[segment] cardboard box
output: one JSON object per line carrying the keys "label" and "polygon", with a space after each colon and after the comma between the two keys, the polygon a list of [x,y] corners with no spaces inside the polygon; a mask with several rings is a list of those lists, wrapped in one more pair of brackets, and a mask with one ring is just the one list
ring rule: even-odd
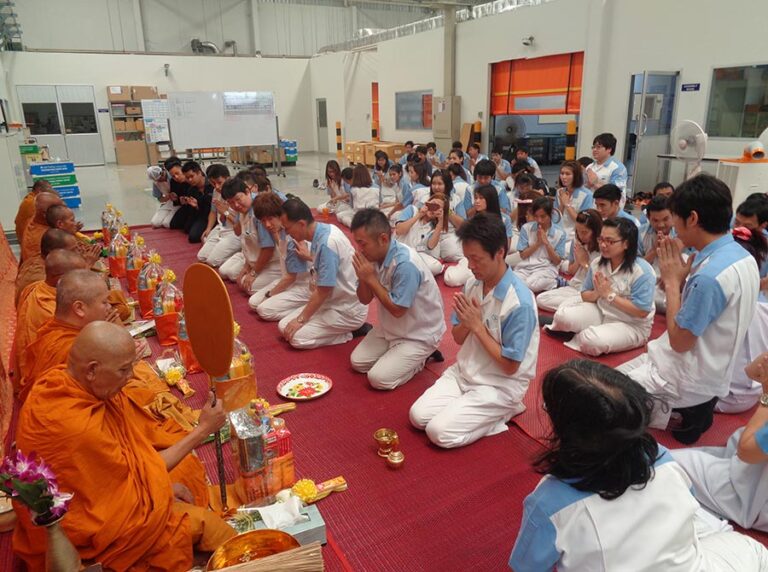
{"label": "cardboard box", "polygon": [[365,156],[364,152],[360,152],[358,153],[354,153],[353,158],[353,163],[358,164],[356,163],[365,164]]}
{"label": "cardboard box", "polygon": [[348,141],[346,149],[353,154],[364,153],[364,149],[365,141]]}
{"label": "cardboard box", "polygon": [[118,102],[126,102],[131,100],[132,95],[130,86],[108,86],[107,88],[108,100]]}
{"label": "cardboard box", "polygon": [[135,123],[134,119],[128,119],[128,118],[124,120],[125,127],[124,131],[135,131]]}
{"label": "cardboard box", "polygon": [[397,163],[405,152],[405,148],[404,145],[397,143],[391,143],[387,142],[385,143],[380,143],[375,145],[375,151],[384,151],[388,156],[389,160]]}
{"label": "cardboard box", "polygon": [[138,141],[116,141],[115,146],[116,156],[118,164],[129,165],[147,164],[147,155],[146,144],[142,139]]}
{"label": "cardboard box", "polygon": [[373,167],[375,163],[375,151],[376,143],[369,143],[364,145],[364,163],[369,166]]}
{"label": "cardboard box", "polygon": [[127,105],[125,109],[126,116],[127,115],[140,115],[142,114],[142,110],[141,106],[131,105]]}
{"label": "cardboard box", "polygon": [[157,87],[145,86],[132,86],[131,92],[132,94],[131,101],[139,101],[145,99],[158,99]]}
{"label": "cardboard box", "polygon": [[134,121],[133,119],[134,125],[134,129],[139,132],[143,132],[145,131],[143,119],[135,119]]}
{"label": "cardboard box", "polygon": [[122,119],[115,119],[113,123],[115,132],[124,132],[126,129],[126,121]]}
{"label": "cardboard box", "polygon": [[160,161],[161,156],[160,155],[157,144],[152,143],[148,143],[147,146],[149,153],[149,165],[157,165]]}

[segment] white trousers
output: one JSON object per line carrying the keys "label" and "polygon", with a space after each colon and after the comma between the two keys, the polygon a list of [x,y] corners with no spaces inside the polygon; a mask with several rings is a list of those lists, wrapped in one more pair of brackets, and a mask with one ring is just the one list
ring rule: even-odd
{"label": "white trousers", "polygon": [[753,318],[742,345],[737,355],[728,395],[718,400],[715,409],[720,412],[727,413],[736,413],[748,410],[756,404],[762,393],[762,388],[761,384],[750,379],[744,372],[744,368],[762,353],[768,350],[768,303],[758,301]]}
{"label": "white trousers", "polygon": [[617,370],[627,375],[646,389],[652,395],[658,398],[654,403],[649,426],[653,428],[665,430],[668,426],[673,408],[684,407],[696,404],[683,404],[679,402],[680,397],[674,383],[670,383],[660,377],[655,367],[649,359],[647,353],[643,353],[635,358],[618,366]]}
{"label": "white trousers", "polygon": [[747,529],[751,528],[768,532],[768,467],[766,463],[751,464],[745,463],[739,459],[736,452],[743,428],[736,431],[729,439],[725,447],[705,447],[678,449],[670,451],[674,458],[684,469],[692,481],[694,494],[699,502],[710,511]]}
{"label": "white trousers", "polygon": [[396,340],[388,341],[379,326],[374,326],[351,354],[350,360],[352,368],[357,372],[366,373],[371,386],[376,389],[383,390],[392,390],[407,382],[417,373],[422,370],[427,358],[437,349],[437,345],[413,340]]}
{"label": "white trousers", "polygon": [[556,267],[552,266],[548,267],[521,267],[518,263],[514,269],[514,273],[523,280],[530,290],[535,294],[546,291],[555,289],[557,285],[558,272]]}
{"label": "white trousers", "polygon": [[168,201],[161,204],[151,220],[151,225],[155,228],[169,228],[171,219],[181,206],[174,206],[172,201]]}
{"label": "white trousers", "polygon": [[446,262],[456,262],[463,258],[463,250],[460,242],[454,231],[441,233],[439,243],[439,258]]}
{"label": "white trousers", "polygon": [[[352,332],[362,326],[367,316],[367,307],[359,303],[338,308],[324,304],[294,335],[290,343],[295,349],[308,349],[345,343],[352,339]],[[278,324],[279,332],[283,334],[288,324],[301,313],[304,307],[303,305],[282,318]]]}
{"label": "white trousers", "polygon": [[217,268],[234,255],[240,251],[241,247],[240,237],[236,235],[233,229],[216,225],[211,231],[204,241],[204,245],[199,250],[197,256],[198,260],[211,266]]}
{"label": "white trousers", "polygon": [[581,299],[581,291],[570,286],[565,286],[551,290],[542,292],[536,296],[536,301],[539,308],[543,310],[554,312],[564,303],[572,302],[579,302]]}
{"label": "white trousers", "polygon": [[699,540],[705,565],[703,569],[723,572],[768,571],[768,549],[754,539],[742,534],[732,531],[712,534]]}
{"label": "white trousers", "polygon": [[[282,275],[282,271],[279,260],[273,260],[257,274],[248,292],[252,294],[273,283],[280,279]],[[241,251],[231,257],[219,267],[219,274],[224,278],[233,282],[237,281],[245,264],[245,257]],[[238,285],[245,291],[242,282],[238,282]]]}
{"label": "white trousers", "polygon": [[350,208],[346,208],[342,210],[337,210],[336,215],[338,222],[342,224],[347,227],[350,227],[353,217],[357,210]]}
{"label": "white trousers", "polygon": [[646,343],[650,334],[651,327],[648,323],[636,324],[617,321],[605,321],[602,313],[596,303],[578,301],[561,305],[555,313],[552,324],[548,328],[554,331],[575,332],[576,336],[564,345],[569,348],[591,356],[598,356],[603,354],[623,351],[639,347]]}
{"label": "white trousers", "polygon": [[288,288],[282,292],[266,298],[266,293],[277,284],[278,280],[271,283],[258,291],[251,296],[249,300],[249,306],[256,311],[260,318],[266,321],[278,321],[296,309],[305,306],[311,295],[308,276],[303,277],[297,277],[296,281]]}
{"label": "white trousers", "polygon": [[425,263],[433,275],[433,276],[437,276],[444,271],[445,267],[441,261],[436,258],[425,252],[419,252],[419,255]]}
{"label": "white trousers", "polygon": [[412,406],[409,414],[411,423],[417,428],[424,430],[432,443],[442,448],[453,448],[468,445],[481,438],[503,432],[507,430],[506,421],[525,410],[525,406],[520,402],[516,402],[497,388],[492,386],[472,386],[466,390],[462,390],[458,366],[454,364],[446,370],[443,374]]}
{"label": "white trousers", "polygon": [[468,266],[468,260],[462,257],[457,264],[446,268],[444,274],[444,283],[450,287],[463,287],[466,283],[473,275]]}

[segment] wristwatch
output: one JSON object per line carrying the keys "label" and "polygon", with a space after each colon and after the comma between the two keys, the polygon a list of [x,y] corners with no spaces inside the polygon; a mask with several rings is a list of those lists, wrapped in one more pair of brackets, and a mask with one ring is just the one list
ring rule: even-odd
{"label": "wristwatch", "polygon": [[759,400],[759,404],[764,407],[768,407],[768,393],[763,393],[760,398]]}
{"label": "wristwatch", "polygon": [[612,304],[614,301],[617,295],[617,293],[612,291],[606,298],[606,301],[610,304]]}
{"label": "wristwatch", "polygon": [[265,294],[265,298],[270,298],[271,296],[271,291],[267,291]]}

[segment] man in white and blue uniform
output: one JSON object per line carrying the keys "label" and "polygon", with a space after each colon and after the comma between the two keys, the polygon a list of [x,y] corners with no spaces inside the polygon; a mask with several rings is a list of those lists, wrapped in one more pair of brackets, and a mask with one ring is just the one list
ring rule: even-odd
{"label": "man in white and blue uniform", "polygon": [[409,140],[405,142],[404,146],[405,148],[404,152],[400,158],[398,162],[401,166],[405,169],[406,164],[409,156],[414,152],[414,142]]}
{"label": "man in white and blue uniform", "polygon": [[516,572],[550,572],[555,569],[559,571],[664,570],[694,571],[705,570],[763,570],[767,560],[765,548],[750,538],[733,532],[713,518],[703,519],[700,509],[690,490],[691,481],[665,448],[660,446],[652,477],[643,487],[630,487],[618,498],[607,500],[592,491],[580,491],[570,484],[551,475],[545,476],[525,500],[521,528],[509,560],[509,566]]}
{"label": "man in white and blue uniform", "polygon": [[311,241],[311,254],[313,262],[310,272],[310,298],[306,304],[282,318],[278,325],[281,334],[296,349],[307,349],[344,343],[352,339],[353,335],[363,335],[361,330],[367,315],[367,307],[359,302],[356,291],[357,280],[352,263],[355,250],[349,240],[338,227],[314,221],[309,207],[298,199],[288,199],[282,205],[281,224],[295,241]]}
{"label": "man in white and blue uniform", "polygon": [[621,203],[622,192],[618,187],[612,184],[607,184],[594,191],[593,197],[595,208],[599,213],[604,221],[613,218],[624,218],[632,221],[638,228],[639,232],[641,228],[640,222],[632,215],[628,213],[622,208]]}
{"label": "man in white and blue uniform", "polygon": [[617,141],[614,135],[610,133],[602,133],[594,138],[592,148],[594,162],[587,166],[585,174],[585,186],[594,192],[605,184],[615,184],[622,192],[620,207],[623,209],[626,199],[626,191],[628,175],[626,167],[614,157]]}
{"label": "man in white and blue uniform", "polygon": [[207,264],[212,267],[217,268],[241,249],[240,238],[235,234],[233,226],[236,215],[227,205],[221,195],[221,189],[223,185],[229,178],[229,170],[224,164],[212,164],[206,169],[206,174],[214,189],[210,208],[209,225],[214,218],[214,225],[203,237],[204,244],[198,252],[197,257],[199,261]]}
{"label": "man in white and blue uniform", "polygon": [[494,180],[505,185],[507,179],[511,174],[511,166],[510,162],[503,158],[500,150],[494,149],[491,154],[491,159],[496,166],[496,172],[495,170]]}
{"label": "man in white and blue uniform", "polygon": [[372,387],[381,390],[392,390],[407,382],[424,367],[426,360],[434,354],[446,329],[440,292],[431,272],[414,249],[393,239],[389,223],[385,215],[376,209],[364,209],[355,214],[351,227],[354,239],[360,249],[352,261],[358,280],[357,294],[360,302],[367,305],[377,299],[379,324],[373,327],[353,352],[350,358],[352,369],[366,374]]}
{"label": "man in white and blue uniform", "polygon": [[481,146],[477,143],[469,143],[467,150],[468,163],[464,167],[474,174],[476,165],[481,161],[485,160],[489,160],[487,155],[481,153]]}
{"label": "man in white and blue uniform", "polygon": [[[474,171],[474,177],[475,181],[472,190],[485,185],[492,185],[496,188],[498,195],[500,208],[503,214],[510,214],[512,209],[510,199],[506,192],[505,183],[493,179],[496,171],[496,164],[488,159],[485,159],[478,162]],[[473,206],[474,196],[474,192],[467,192],[464,197],[464,211],[467,213],[474,213]]]}
{"label": "man in white and blue uniform", "polygon": [[465,446],[481,438],[505,431],[507,420],[525,410],[523,400],[531,380],[535,376],[539,344],[539,332],[534,295],[506,266],[507,237],[503,224],[497,216],[480,212],[456,231],[474,278],[468,281],[462,293],[454,296],[454,311],[451,319],[453,339],[461,346],[456,361],[411,407],[410,420],[415,427],[424,430],[432,443],[447,448]]}
{"label": "man in white and blue uniform", "polygon": [[537,162],[533,158],[529,156],[529,148],[521,146],[516,149],[515,154],[516,160],[519,161],[528,163],[533,170],[533,174],[536,178],[541,179],[542,177],[542,173],[540,168]]}
{"label": "man in white and blue uniform", "polygon": [[681,249],[676,239],[666,239],[658,245],[659,264],[667,298],[667,332],[649,343],[648,352],[618,368],[640,383],[651,393],[662,399],[669,407],[655,406],[651,426],[664,429],[667,425],[673,408],[682,417],[679,428],[672,431],[674,437],[685,444],[692,444],[711,425],[716,399],[727,395],[737,355],[743,343],[755,311],[759,288],[759,272],[754,258],[734,240],[729,231],[732,208],[731,192],[725,184],[712,176],[701,174],[682,183],[669,200],[677,237],[685,246],[694,248],[699,252],[686,263],[682,262]]}

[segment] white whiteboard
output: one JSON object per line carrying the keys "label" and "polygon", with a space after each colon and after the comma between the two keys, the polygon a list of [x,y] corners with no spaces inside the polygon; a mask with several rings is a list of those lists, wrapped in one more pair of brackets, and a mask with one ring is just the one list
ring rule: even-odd
{"label": "white whiteboard", "polygon": [[170,92],[168,96],[170,125],[174,148],[179,149],[195,149],[217,147],[231,147],[265,145],[274,146],[278,145],[274,97],[273,92]]}

